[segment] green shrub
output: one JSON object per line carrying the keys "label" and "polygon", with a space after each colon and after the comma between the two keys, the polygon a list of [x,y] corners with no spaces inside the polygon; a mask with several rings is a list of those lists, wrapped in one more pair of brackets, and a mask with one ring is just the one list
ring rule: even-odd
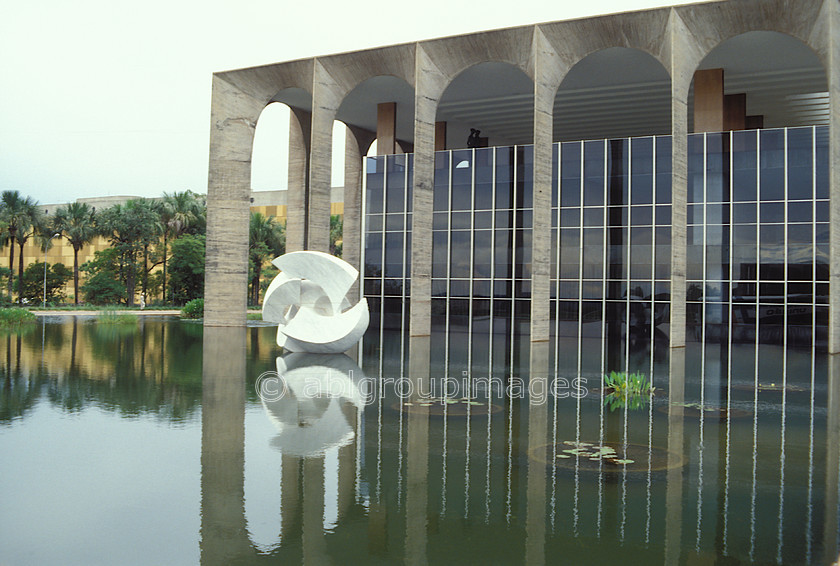
{"label": "green shrub", "polygon": [[203,318],[204,310],[204,299],[199,298],[188,301],[181,311],[181,317],[192,319]]}
{"label": "green shrub", "polygon": [[30,323],[34,322],[36,318],[34,314],[25,309],[17,307],[0,308],[0,327],[15,327],[26,323]]}

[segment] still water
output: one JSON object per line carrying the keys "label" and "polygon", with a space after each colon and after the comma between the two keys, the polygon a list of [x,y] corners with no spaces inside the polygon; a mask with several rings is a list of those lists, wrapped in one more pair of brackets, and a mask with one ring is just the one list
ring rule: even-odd
{"label": "still water", "polygon": [[23,331],[0,335],[0,455],[0,564],[128,564],[375,563],[541,564],[830,564],[838,553],[838,401],[826,384],[840,372],[827,361],[803,359],[801,372],[779,385],[724,375],[716,386],[725,392],[710,403],[708,382],[698,386],[688,374],[683,387],[669,391],[667,379],[635,409],[605,407],[600,382],[575,382],[574,376],[548,378],[549,354],[539,346],[521,345],[513,357],[514,374],[479,375],[445,362],[429,341],[386,335],[366,341],[359,356],[288,355],[274,345],[275,329],[264,325],[229,331],[161,317],[143,319],[135,326],[108,325],[73,316],[48,318]]}

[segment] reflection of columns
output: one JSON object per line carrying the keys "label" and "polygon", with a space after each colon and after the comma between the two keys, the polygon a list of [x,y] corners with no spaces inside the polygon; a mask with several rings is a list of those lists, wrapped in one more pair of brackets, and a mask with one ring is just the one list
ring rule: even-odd
{"label": "reflection of columns", "polygon": [[335,82],[320,62],[316,59],[314,67],[312,110],[312,121],[310,159],[310,176],[307,218],[307,249],[329,253],[329,238],[331,194],[332,142],[332,130],[337,106],[340,101]]}
{"label": "reflection of columns", "polygon": [[666,487],[665,552],[664,564],[679,564],[681,551],[683,484],[683,466],[679,465],[684,449],[684,409],[680,405],[684,400],[684,348],[671,350],[672,371],[671,384],[669,391],[668,434],[667,447],[668,455]]}
{"label": "reflection of columns", "polygon": [[826,435],[826,451],[825,510],[823,544],[825,550],[824,554],[823,563],[829,563],[837,558],[839,552],[837,540],[840,529],[838,522],[838,507],[840,496],[838,492],[838,481],[840,481],[840,439],[840,355],[835,354],[829,357],[828,389]]}
{"label": "reflection of columns", "polygon": [[[413,411],[408,414],[407,425],[406,502],[405,506],[406,518],[405,563],[410,564],[427,564],[427,541],[428,485],[429,429],[429,419],[428,408],[415,406]],[[425,337],[413,337],[410,341],[409,375],[412,380],[414,395],[421,391],[430,391],[429,376],[430,345],[429,338]]]}
{"label": "reflection of columns", "polygon": [[434,177],[434,147],[436,111],[440,96],[446,83],[445,78],[430,59],[421,45],[416,48],[415,86],[414,162],[411,264],[411,285],[410,336],[430,336],[431,309],[432,220]]}
{"label": "reflection of columns", "polygon": [[281,503],[282,507],[281,520],[281,540],[295,540],[299,534],[298,530],[300,526],[299,518],[301,499],[301,492],[300,488],[301,482],[301,458],[297,456],[282,455],[281,484]]}
{"label": "reflection of columns", "polygon": [[[545,564],[546,481],[547,465],[531,457],[528,461],[525,564],[536,565]],[[534,454],[547,443],[547,408],[549,347],[548,342],[532,343],[530,353],[530,389],[532,393],[540,393],[541,398],[529,397],[528,450],[529,454]]]}
{"label": "reflection of columns", "polygon": [[311,113],[291,107],[290,118],[289,145],[288,183],[286,215],[286,252],[306,250],[306,243],[307,198],[309,177],[308,155],[311,139]]}
{"label": "reflection of columns", "polygon": [[247,533],[244,509],[244,426],[245,392],[245,328],[229,329],[206,327],[204,331],[201,464],[201,509],[200,550],[201,564],[227,564],[247,556],[251,551]]}
{"label": "reflection of columns", "polygon": [[324,506],[324,456],[308,457],[303,459],[303,466],[302,537],[303,564],[321,565],[329,563],[325,547],[325,537],[323,528]]}
{"label": "reflection of columns", "polygon": [[256,122],[263,106],[259,101],[246,95],[219,77],[213,77],[207,209],[206,264],[205,285],[205,326],[244,326],[246,317],[246,293],[248,270],[248,243],[250,192],[251,152]]}
{"label": "reflection of columns", "polygon": [[534,143],[533,176],[533,217],[531,270],[532,274],[530,335],[533,342],[549,340],[550,314],[551,218],[553,118],[554,99],[560,80],[559,74],[560,70],[555,62],[556,56],[541,30],[536,28],[535,49]]}

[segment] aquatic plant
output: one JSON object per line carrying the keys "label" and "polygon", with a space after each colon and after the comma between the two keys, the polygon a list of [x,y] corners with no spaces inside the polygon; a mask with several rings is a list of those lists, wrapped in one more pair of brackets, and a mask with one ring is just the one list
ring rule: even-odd
{"label": "aquatic plant", "polygon": [[633,373],[612,371],[604,377],[604,386],[612,391],[604,399],[606,405],[613,411],[625,407],[631,410],[642,408],[655,389],[643,373]]}
{"label": "aquatic plant", "polygon": [[13,327],[18,327],[23,324],[34,322],[36,318],[35,315],[26,309],[18,307],[9,307],[5,308],[0,308],[0,327],[4,328]]}
{"label": "aquatic plant", "polygon": [[106,308],[98,313],[97,321],[101,324],[130,325],[135,325],[138,321],[137,315],[132,314],[113,308]]}

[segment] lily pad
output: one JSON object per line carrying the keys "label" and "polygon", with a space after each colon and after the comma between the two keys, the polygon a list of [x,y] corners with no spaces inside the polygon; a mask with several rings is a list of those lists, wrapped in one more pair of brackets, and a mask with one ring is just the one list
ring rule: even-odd
{"label": "lily pad", "polygon": [[566,454],[558,454],[554,457],[559,458],[567,459],[572,457]]}
{"label": "lily pad", "polygon": [[635,461],[631,459],[615,459],[614,461],[615,463],[624,465],[629,464],[633,464]]}

